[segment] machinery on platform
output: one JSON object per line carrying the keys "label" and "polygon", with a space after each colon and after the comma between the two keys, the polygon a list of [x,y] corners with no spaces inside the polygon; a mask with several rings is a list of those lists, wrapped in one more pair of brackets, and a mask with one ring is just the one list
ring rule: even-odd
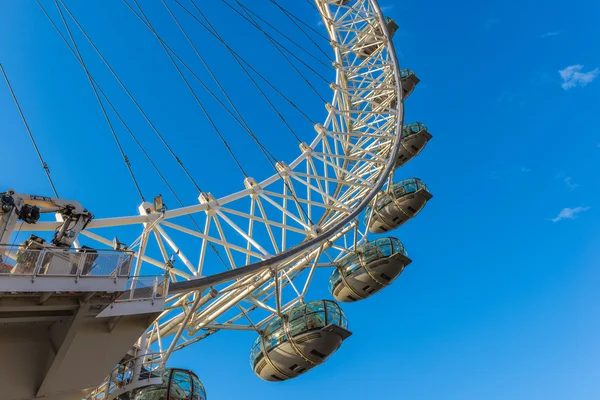
{"label": "machinery on platform", "polygon": [[[51,241],[52,246],[60,248],[70,248],[79,234],[93,218],[92,214],[75,201],[18,193],[13,190],[9,190],[0,194],[0,243],[9,243],[16,225],[19,220],[26,224],[36,224],[43,213],[56,213],[57,219],[60,223]],[[29,244],[33,246],[47,246],[42,238],[33,238]]]}

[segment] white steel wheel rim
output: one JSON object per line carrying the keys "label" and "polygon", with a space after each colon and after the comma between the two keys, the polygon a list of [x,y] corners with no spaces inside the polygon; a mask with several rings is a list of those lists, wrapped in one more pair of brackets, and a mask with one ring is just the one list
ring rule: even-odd
{"label": "white steel wheel rim", "polygon": [[[172,283],[167,306],[187,311],[191,318],[186,320],[186,312],[164,319],[172,310],[163,313],[149,329],[147,335],[150,343],[163,340],[185,326],[195,334],[222,314],[259,289],[264,292],[272,291],[277,283],[271,275],[273,270],[285,272],[290,283],[309,262],[313,262],[312,270],[326,248],[348,235],[355,236],[351,244],[339,249],[337,259],[364,242],[368,231],[358,229],[357,217],[387,183],[394,170],[396,158],[400,145],[403,121],[403,96],[398,62],[383,16],[376,0],[355,0],[346,5],[329,4],[326,0],[315,0],[334,48],[336,76],[333,99],[324,124],[316,127],[318,135],[289,166],[256,185],[219,199],[167,211],[163,214],[146,214],[93,220],[81,234],[110,247],[113,241],[94,233],[90,229],[140,225],[147,230],[147,238],[156,232],[168,244],[171,240],[164,228],[174,229],[201,239],[205,248],[208,241],[230,252],[236,251],[262,260],[224,273],[203,277],[201,263],[195,273],[178,270],[172,272],[185,280]],[[254,238],[231,220],[230,216],[245,217],[254,224],[277,225],[281,222],[257,218],[253,211],[236,211],[237,201],[250,198],[253,205],[257,197],[262,202],[286,201],[286,192],[278,194],[267,190],[286,179],[305,190],[310,199],[302,198],[303,205],[317,207],[318,201],[326,214],[318,227],[308,224],[298,212],[294,213],[291,207],[281,210],[281,214],[305,227],[305,239],[291,248],[272,254]],[[216,220],[240,232],[236,243],[229,243],[206,232],[193,232],[169,221],[177,217],[205,212],[207,220]],[[375,21],[381,26],[385,38],[376,52],[364,60],[353,57],[351,48],[357,41],[361,28]],[[368,98],[383,87],[395,92],[398,102],[394,109],[376,109],[377,105]],[[166,268],[167,259],[164,253],[162,262],[145,255],[144,246],[140,245],[136,254],[136,261]],[[20,223],[19,229],[30,232],[55,230],[57,223],[43,222],[31,226]],[[216,293],[212,291],[200,297],[201,289],[234,280],[232,284]],[[343,183],[325,174],[319,176],[319,171],[329,171],[328,166],[344,178]],[[182,348],[200,340],[196,338],[174,345],[171,350]],[[334,197],[323,187],[336,186]],[[303,299],[303,295],[285,307],[289,308]],[[178,256],[189,269],[189,260],[183,261],[183,251]],[[184,302],[190,295],[194,300],[190,306]],[[372,111],[358,111],[368,105]],[[345,151],[335,152],[342,145],[346,146]],[[351,122],[352,130],[348,130],[347,120]],[[292,226],[281,229],[292,231]],[[322,169],[315,166],[328,164]]]}

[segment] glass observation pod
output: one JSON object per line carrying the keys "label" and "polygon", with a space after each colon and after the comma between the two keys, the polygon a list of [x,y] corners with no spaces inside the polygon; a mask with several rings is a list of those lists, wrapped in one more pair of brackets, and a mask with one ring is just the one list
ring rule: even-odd
{"label": "glass observation pod", "polygon": [[[375,90],[372,100],[376,105],[385,107],[388,110],[396,107],[398,103],[395,88],[395,78],[392,78],[391,84],[385,84],[390,88],[383,87],[378,90]],[[420,81],[414,72],[409,69],[402,69],[400,72],[401,86],[402,86],[404,101],[408,98],[414,90],[416,86]]]}
{"label": "glass observation pod", "polygon": [[256,375],[267,381],[281,381],[294,378],[303,373],[322,363],[339,348],[343,341],[352,334],[347,329],[347,319],[337,303],[330,300],[318,300],[295,306],[283,315],[270,322],[253,344],[250,354],[250,363]]}
{"label": "glass observation pod", "polygon": [[341,260],[331,275],[329,281],[329,290],[337,301],[350,302],[366,298],[379,291],[393,282],[411,262],[403,245],[397,238],[387,237],[364,244]]}
{"label": "glass observation pod", "polygon": [[[384,36],[379,20],[375,20],[364,28],[362,32],[357,33],[358,39],[357,43],[352,48],[352,50],[359,59],[364,59],[370,56],[378,50],[381,46],[383,44]],[[394,20],[386,16],[384,19],[391,39],[394,36],[399,27]]]}
{"label": "glass observation pod", "polygon": [[206,400],[206,393],[204,387],[196,375],[192,371],[180,369],[165,369],[162,373],[162,384],[147,386],[125,394],[127,397],[121,396],[119,398],[130,400]]}
{"label": "glass observation pod", "polygon": [[421,81],[412,70],[408,69],[400,69],[400,76],[404,99],[405,100],[411,95],[417,85]]}
{"label": "glass observation pod", "polygon": [[418,121],[403,125],[401,145],[398,151],[395,166],[399,167],[403,165],[420,153],[432,137],[432,136],[428,131],[426,126]]}
{"label": "glass observation pod", "polygon": [[375,204],[367,207],[365,211],[364,221],[371,233],[383,233],[398,227],[419,213],[420,211],[433,196],[428,190],[426,186],[420,179],[414,178],[410,178],[402,181],[391,186],[386,192],[382,192],[376,197]]}

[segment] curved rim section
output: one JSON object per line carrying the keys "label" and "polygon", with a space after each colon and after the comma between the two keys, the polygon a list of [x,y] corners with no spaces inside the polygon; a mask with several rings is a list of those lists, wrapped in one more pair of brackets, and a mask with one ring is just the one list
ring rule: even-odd
{"label": "curved rim section", "polygon": [[[330,108],[325,123],[325,127],[337,118],[352,119],[352,113],[365,113],[364,109],[353,108],[357,100],[365,101],[383,83],[389,84],[384,90],[394,91],[398,101],[396,108],[383,111],[369,110],[371,114],[385,115],[387,119],[374,122],[368,118],[358,121],[363,123],[364,128],[349,127],[350,132],[339,131],[335,133],[349,135],[361,133],[361,128],[372,137],[381,134],[384,139],[380,142],[376,152],[379,158],[372,163],[378,166],[369,171],[369,184],[349,194],[355,199],[347,209],[327,208],[332,212],[322,231],[303,232],[304,238],[299,244],[270,256],[261,257],[266,259],[224,272],[202,277],[189,276],[186,280],[172,283],[168,290],[174,300],[171,310],[181,307],[191,293],[194,297],[193,305],[168,320],[164,312],[155,323],[155,329],[163,337],[176,334],[162,360],[162,366],[173,351],[191,344],[221,329],[216,325],[209,326],[207,333],[178,345],[177,343],[185,327],[192,336],[226,311],[254,293],[264,294],[279,291],[277,275],[273,272],[283,269],[291,282],[303,268],[302,264],[314,259],[313,270],[325,247],[343,237],[358,226],[358,217],[380,192],[393,172],[401,143],[404,118],[404,98],[401,83],[401,76],[396,54],[383,15],[376,0],[355,0],[348,5],[337,6],[327,0],[315,0],[328,32],[335,55],[336,83],[334,87],[333,103],[343,98],[347,109],[341,110]],[[283,179],[281,173],[277,173],[258,184],[217,200],[209,198],[200,204],[167,211],[163,214],[145,214],[136,216],[101,219],[91,222],[87,228],[96,228],[140,224],[169,226],[166,220],[198,212],[213,212],[223,205],[256,193],[256,188],[262,189]],[[363,61],[350,60],[351,65],[344,65],[348,60],[349,46],[342,53],[338,28],[360,34],[359,28],[376,21],[380,24],[384,38],[377,53]],[[361,67],[382,70],[383,82],[373,78],[366,87],[349,87],[345,75],[347,70],[353,72],[352,67],[362,75]],[[308,158],[326,134],[323,126],[317,126],[318,135],[287,168],[294,169]],[[350,28],[344,26],[335,19],[334,14],[346,13],[356,19]],[[222,291],[212,290],[207,294],[201,295],[203,289],[237,279],[235,283]],[[344,161],[342,171],[352,177],[352,162]],[[277,304],[277,312],[285,312],[285,305]],[[53,229],[56,224],[46,223],[42,228]],[[150,329],[147,333],[150,343],[155,338]],[[360,159],[362,152],[358,156],[348,157],[344,160]],[[260,326],[269,320],[265,319],[255,325]],[[338,197],[343,198],[350,191],[345,191]],[[351,185],[360,186],[354,180]],[[354,45],[359,41],[355,35]],[[358,145],[368,146],[364,141]],[[142,262],[138,254],[138,265]],[[361,241],[355,241],[355,246]]]}
{"label": "curved rim section", "polygon": [[[373,189],[352,212],[332,227],[315,238],[306,241],[278,254],[274,257],[232,270],[210,276],[172,284],[169,289],[169,293],[178,293],[201,289],[260,271],[293,257],[308,249],[321,244],[329,239],[337,232],[357,218],[375,197],[387,182],[387,178],[394,170],[396,157],[400,147],[404,120],[404,100],[400,82],[401,82],[400,69],[394,47],[387,28],[384,17],[376,0],[368,0],[376,11],[385,36],[387,45],[386,49],[390,54],[393,64],[396,86],[396,95],[399,100],[396,110],[397,123],[396,124],[395,141],[393,145],[386,165]],[[318,6],[331,20],[331,14],[328,4],[322,0],[316,0]],[[332,41],[336,41],[334,27],[330,24],[327,29]],[[335,48],[336,60],[339,64],[342,61],[339,49]],[[263,182],[261,186],[266,182],[280,177],[275,175]],[[314,149],[318,140],[318,136],[310,146]],[[336,89],[334,96],[341,96],[341,91]],[[298,164],[304,155],[294,161],[293,165]],[[341,72],[337,68],[336,73],[338,77],[337,81],[340,82],[339,76]],[[332,116],[331,110],[327,118]]]}
{"label": "curved rim section", "polygon": [[[355,197],[363,198],[359,203],[346,210],[328,210],[328,222],[336,222],[322,230],[313,224],[314,232],[306,231],[304,239],[294,246],[273,255],[262,255],[262,260],[231,270],[202,277],[195,274],[183,276],[187,281],[174,282],[169,289],[170,294],[181,293],[204,288],[262,271],[295,257],[301,256],[303,252],[325,243],[350,224],[369,204],[381,190],[395,167],[395,160],[401,144],[403,121],[403,108],[404,100],[401,85],[401,73],[394,48],[382,13],[376,0],[357,0],[347,6],[337,6],[325,0],[315,0],[325,23],[335,55],[336,63],[336,85],[334,85],[334,100],[344,97],[343,104],[350,106],[349,89],[344,74],[344,58],[340,50],[340,45],[337,34],[336,20],[332,14],[332,9],[349,13],[356,12],[358,18],[366,19],[356,9],[358,3],[370,8],[369,18],[376,17],[386,40],[382,45],[385,49],[387,58],[393,71],[395,93],[399,100],[396,109],[384,111],[386,115],[394,115],[395,119],[393,142],[378,155],[385,157],[385,167],[368,179],[375,180],[374,184],[370,184],[368,193],[362,192]],[[216,200],[210,198],[199,204],[166,211],[163,215],[149,214],[92,220],[87,229],[143,224],[153,225],[161,221],[166,223],[169,219],[201,212],[210,213],[212,208],[217,208],[240,199],[253,195],[257,190],[254,186]],[[317,147],[325,134],[322,129],[306,150],[289,165],[290,171],[299,166]],[[26,231],[46,231],[55,229],[59,223],[43,222],[33,226],[22,224],[19,229]],[[278,172],[257,185],[261,190],[283,179],[282,174]],[[83,234],[104,244],[110,244],[108,240],[86,229]],[[329,111],[325,123],[326,127],[335,117],[336,110],[332,107]],[[351,176],[349,169],[349,162],[345,161],[342,169]],[[349,113],[355,110],[343,110]],[[148,261],[146,256],[143,261]]]}

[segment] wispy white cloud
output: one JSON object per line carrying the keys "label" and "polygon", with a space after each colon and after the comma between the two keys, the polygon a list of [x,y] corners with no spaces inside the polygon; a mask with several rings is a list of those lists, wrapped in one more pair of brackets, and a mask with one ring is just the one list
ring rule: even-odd
{"label": "wispy white cloud", "polygon": [[567,219],[575,219],[576,215],[589,209],[589,207],[578,207],[574,208],[563,208],[556,217],[551,220],[551,221],[555,223],[562,220]]}
{"label": "wispy white cloud", "polygon": [[588,84],[592,82],[600,73],[600,69],[596,68],[593,70],[586,72],[581,72],[583,68],[583,65],[571,65],[562,70],[558,71],[562,79],[563,79],[562,88],[566,90],[577,86],[584,87]]}
{"label": "wispy white cloud", "polygon": [[394,8],[394,5],[385,5],[380,7],[381,10],[384,14],[390,11]]}
{"label": "wispy white cloud", "polygon": [[322,17],[319,13],[316,13],[315,15],[316,21],[316,25],[319,27],[324,26],[324,23]]}
{"label": "wispy white cloud", "polygon": [[570,191],[573,191],[580,185],[574,182],[572,177],[571,176],[567,176],[564,172],[560,171],[562,172],[557,173],[555,177],[555,179],[563,181],[564,183]]}
{"label": "wispy white cloud", "polygon": [[547,32],[541,35],[540,36],[541,39],[548,38],[546,37],[556,36],[560,34],[560,32],[556,31],[549,31],[551,32]]}
{"label": "wispy white cloud", "polygon": [[578,187],[579,187],[579,184],[573,182],[572,177],[568,176],[564,178],[564,182],[571,191],[574,190]]}

